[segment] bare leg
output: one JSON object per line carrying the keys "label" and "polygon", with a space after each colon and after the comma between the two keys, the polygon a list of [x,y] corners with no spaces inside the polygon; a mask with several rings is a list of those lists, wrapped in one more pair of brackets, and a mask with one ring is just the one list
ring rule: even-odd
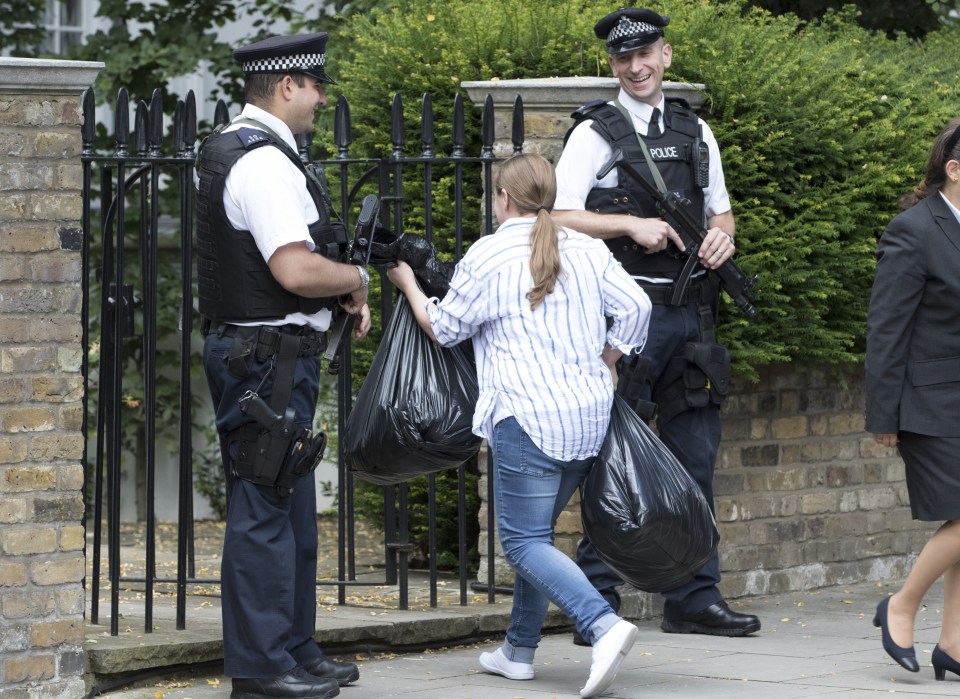
{"label": "bare leg", "polygon": [[[945,575],[945,600],[942,638],[960,652],[960,520],[951,520],[944,523],[931,537],[921,551],[902,588],[890,598],[888,610],[888,625],[890,636],[896,645],[909,649],[913,644],[913,632],[914,620],[925,594],[938,578]],[[948,648],[942,646],[946,653]]]}
{"label": "bare leg", "polygon": [[940,648],[954,659],[960,658],[960,562],[957,562],[944,573],[944,603],[943,618],[939,642]]}

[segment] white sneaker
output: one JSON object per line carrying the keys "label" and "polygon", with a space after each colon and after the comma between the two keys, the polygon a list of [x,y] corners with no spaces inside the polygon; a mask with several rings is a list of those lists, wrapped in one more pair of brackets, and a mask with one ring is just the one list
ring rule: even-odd
{"label": "white sneaker", "polygon": [[502,648],[498,648],[495,652],[491,653],[484,652],[480,655],[479,660],[481,666],[488,672],[500,675],[511,680],[530,680],[534,678],[533,664],[517,662],[509,660],[503,653]]}
{"label": "white sneaker", "polygon": [[580,694],[584,699],[597,696],[607,689],[614,680],[623,660],[633,645],[638,635],[637,627],[621,618],[612,628],[593,644],[592,661],[589,678],[585,686],[581,689]]}

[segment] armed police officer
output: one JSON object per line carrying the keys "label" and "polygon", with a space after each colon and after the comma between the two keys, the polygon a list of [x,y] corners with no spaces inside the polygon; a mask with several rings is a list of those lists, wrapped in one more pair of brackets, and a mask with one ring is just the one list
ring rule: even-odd
{"label": "armed police officer", "polygon": [[[595,34],[606,42],[609,65],[621,88],[613,102],[598,101],[581,107],[557,165],[558,193],[554,214],[561,224],[605,240],[615,255],[654,303],[649,336],[643,351],[628,364],[620,361],[618,390],[645,420],[656,418],[660,436],[699,485],[708,502],[713,503],[712,479],[720,437],[720,403],[725,397],[729,376],[729,353],[714,342],[714,326],[717,292],[710,274],[734,254],[734,218],[725,185],[718,145],[709,127],[681,100],[665,99],[662,88],[664,72],[672,63],[672,47],[663,40],[669,18],[645,8],[615,10],[595,24]],[[759,618],[731,611],[717,588],[720,578],[717,554],[688,584],[665,593],[662,627],[665,632],[741,636],[760,630]],[[685,266],[684,245],[668,215],[659,211],[653,198],[621,167],[609,167],[618,150],[628,165],[657,185],[660,192],[672,192],[689,202],[689,212],[708,229],[693,264]],[[578,549],[578,562],[601,593],[618,609],[620,578],[600,560],[586,538]]]}
{"label": "armed police officer", "polygon": [[337,262],[347,243],[346,232],[335,216],[318,179],[299,159],[294,135],[312,132],[315,110],[325,104],[325,84],[335,82],[325,73],[327,33],[273,37],[234,51],[244,70],[246,106],[233,122],[205,140],[198,153],[198,280],[200,311],[204,318],[204,366],[214,406],[227,483],[228,509],[221,575],[225,673],[233,678],[231,699],[291,698],[327,699],[360,676],[356,665],[329,660],[315,643],[317,542],[316,497],[312,471],[323,452],[324,436],[311,432],[318,395],[320,358],[335,305],[356,315],[354,338],[365,336],[371,324],[367,300],[368,274],[363,267]]}

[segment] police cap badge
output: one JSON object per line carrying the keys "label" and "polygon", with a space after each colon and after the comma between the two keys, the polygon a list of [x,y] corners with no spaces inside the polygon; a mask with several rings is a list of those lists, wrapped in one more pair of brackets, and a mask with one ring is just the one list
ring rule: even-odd
{"label": "police cap badge", "polygon": [[610,55],[634,50],[649,45],[664,36],[664,29],[669,23],[669,17],[663,16],[654,11],[644,8],[621,8],[607,15],[597,22],[594,28],[597,37],[606,41],[606,50]]}

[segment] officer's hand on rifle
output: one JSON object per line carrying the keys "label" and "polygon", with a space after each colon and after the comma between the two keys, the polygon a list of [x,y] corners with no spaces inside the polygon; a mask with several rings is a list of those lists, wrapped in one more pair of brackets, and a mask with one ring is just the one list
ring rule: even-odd
{"label": "officer's hand on rifle", "polygon": [[701,263],[706,269],[716,269],[733,256],[736,248],[732,237],[717,226],[708,230],[698,251],[698,256]]}
{"label": "officer's hand on rifle", "polygon": [[640,218],[632,216],[622,216],[626,229],[625,233],[636,243],[645,249],[648,254],[660,252],[666,249],[671,242],[681,251],[685,248],[681,239],[671,225],[661,218]]}
{"label": "officer's hand on rifle", "polygon": [[355,316],[354,322],[351,334],[352,340],[357,340],[361,339],[367,335],[371,327],[371,317],[368,305],[364,302],[358,309],[351,301],[340,305]]}

